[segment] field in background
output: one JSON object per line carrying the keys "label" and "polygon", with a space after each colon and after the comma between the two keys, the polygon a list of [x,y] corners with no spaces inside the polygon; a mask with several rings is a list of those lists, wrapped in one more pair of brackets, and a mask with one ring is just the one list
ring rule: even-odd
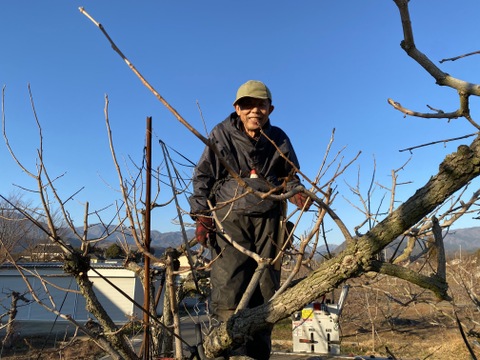
{"label": "field in background", "polygon": [[[480,358],[480,345],[477,340],[480,335],[480,261],[476,255],[449,260],[447,267],[448,279],[450,286],[449,294],[454,299],[453,303],[436,301],[431,292],[424,290],[400,280],[381,276],[367,276],[349,281],[350,289],[340,321],[342,338],[341,353],[346,355],[377,356],[387,357],[391,353],[399,360],[427,359],[450,360],[472,359],[463,341],[457,322],[456,315],[460,320],[466,337],[476,356]],[[1,359],[47,359],[58,358],[82,360],[98,359],[101,352],[93,342],[83,337],[71,343],[66,339],[55,337],[48,338],[32,336],[26,339],[18,339],[16,346],[16,356],[8,356],[4,353],[0,355]],[[291,322],[289,317],[275,326],[273,336],[274,350],[284,352],[292,351],[292,333]],[[418,271],[432,271],[427,266]],[[333,294],[334,300],[338,299],[339,291]]]}
{"label": "field in background", "polygon": [[[386,357],[393,354],[398,360],[425,359],[451,360],[472,359],[463,340],[456,318],[458,316],[467,340],[476,356],[480,358],[480,314],[480,261],[477,254],[450,260],[447,265],[447,274],[450,287],[449,294],[453,299],[452,303],[444,301],[438,302],[429,291],[423,290],[404,281],[379,275],[365,276],[348,282],[350,289],[340,321],[342,338],[341,353],[366,356],[373,355]],[[282,351],[292,351],[291,320],[287,319],[276,326],[274,331],[275,349]],[[417,270],[427,273],[432,270],[426,266]],[[332,296],[337,299],[340,291]]]}

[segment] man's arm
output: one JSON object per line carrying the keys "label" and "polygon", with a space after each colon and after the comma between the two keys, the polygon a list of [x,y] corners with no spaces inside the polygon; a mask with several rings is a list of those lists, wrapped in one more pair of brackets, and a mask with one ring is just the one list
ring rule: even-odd
{"label": "man's arm", "polygon": [[209,147],[206,147],[195,168],[192,181],[193,189],[193,193],[189,199],[191,216],[194,217],[201,214],[208,215],[210,213],[208,204],[208,200],[211,195],[211,190],[213,187],[217,177],[216,171],[217,163],[215,155]]}

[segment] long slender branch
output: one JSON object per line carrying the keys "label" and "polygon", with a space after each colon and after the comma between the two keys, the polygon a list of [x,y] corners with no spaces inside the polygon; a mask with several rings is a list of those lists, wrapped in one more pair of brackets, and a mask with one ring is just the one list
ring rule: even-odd
{"label": "long slender branch", "polygon": [[[232,318],[233,326],[232,331],[237,331],[241,334],[257,331],[284,318],[305,304],[332,290],[347,279],[358,276],[369,270],[376,264],[371,259],[404,232],[438,207],[450,196],[480,174],[480,138],[478,138],[469,146],[460,147],[457,152],[449,155],[440,165],[439,173],[433,177],[411,197],[393,212],[357,241],[349,243],[346,248],[335,257],[324,262],[304,280],[287,290],[280,296],[267,304],[255,308],[242,310],[242,322],[237,324]],[[438,295],[448,299],[445,284],[440,278],[432,278],[433,284],[432,290]],[[204,348],[210,353],[217,353],[219,349],[218,344],[209,341]],[[426,280],[417,273],[413,273],[413,277],[416,282],[427,289],[432,285],[415,279]],[[213,332],[225,334],[226,326],[221,326]],[[398,269],[386,265],[382,269]],[[379,270],[382,264],[378,264]],[[249,324],[249,320],[255,321]],[[244,325],[248,322],[249,326]]]}
{"label": "long slender branch", "polygon": [[455,57],[447,58],[440,60],[439,63],[447,62],[448,61],[452,61],[452,62],[462,58],[468,57],[474,55],[480,54],[480,51],[476,51],[472,52],[461,55]]}
{"label": "long slender branch", "polygon": [[411,152],[416,149],[420,148],[437,144],[444,144],[448,142],[460,140],[474,136],[478,136],[478,133],[471,133],[473,134],[464,135],[464,136],[447,139],[436,141],[431,142],[424,144],[403,149],[399,150],[399,152],[403,152],[407,151]]}
{"label": "long slender branch", "polygon": [[154,260],[159,260],[150,252],[146,250],[145,244],[141,240],[134,224],[139,222],[135,219],[135,215],[132,210],[132,207],[129,202],[129,196],[127,190],[125,186],[121,169],[116,156],[116,153],[113,142],[113,138],[109,120],[108,104],[109,104],[108,98],[106,95],[105,100],[105,119],[110,147],[112,157],[115,167],[117,171],[117,175],[119,179],[119,183],[123,197],[124,202],[125,206],[126,215],[129,220],[132,227],[131,233],[136,245],[140,251],[145,254],[150,258]]}
{"label": "long slender branch", "polygon": [[136,68],[127,58],[117,46],[108,34],[102,24],[98,22],[89,14],[86,11],[83,7],[79,7],[79,11],[95,24],[102,32],[107,39],[111,45],[113,49],[125,62],[128,66],[136,75],[141,81],[155,96],[176,118],[181,123],[190,131],[196,136],[203,142],[208,146],[208,140],[201,134],[182,117],[160,94],[143,76]]}
{"label": "long slender branch", "polygon": [[173,177],[170,170],[169,162],[170,160],[168,152],[165,146],[162,144],[162,150],[169,179],[172,192],[173,199],[174,199],[182,234],[183,242],[185,246],[185,250],[186,255],[189,265],[192,270],[192,275],[194,283],[197,291],[200,295],[202,293],[198,284],[198,281],[196,273],[194,270],[194,265],[190,248],[188,245],[189,240],[188,239],[185,228],[182,215],[180,211],[180,207],[174,182],[173,181]]}
{"label": "long slender branch", "polygon": [[16,156],[11,146],[7,135],[6,128],[5,106],[4,102],[5,98],[5,92],[6,86],[3,86],[2,91],[2,131],[4,140],[8,151],[14,160],[23,172],[29,176],[34,177],[34,175],[30,172],[27,169],[20,161]]}
{"label": "long slender branch", "polygon": [[412,110],[408,109],[404,107],[398,102],[388,98],[388,102],[392,107],[406,115],[417,117],[425,118],[448,119],[455,119],[463,116],[463,111],[459,109],[455,111],[446,113],[446,112],[441,111],[434,113],[425,113]]}
{"label": "long slender branch", "polygon": [[480,96],[480,85],[471,83],[457,79],[444,72],[438,67],[426,56],[416,48],[409,11],[409,0],[394,0],[400,12],[404,36],[404,40],[401,42],[401,46],[409,56],[417,62],[421,66],[435,79],[437,84],[441,86],[447,86],[457,90],[460,104],[458,110],[448,113],[442,111],[438,111],[434,113],[420,113],[403,108],[398,102],[388,99],[389,104],[406,115],[409,115],[426,118],[444,118],[453,119],[461,117],[465,117],[475,128],[480,129],[480,125],[473,121],[470,115],[469,100],[470,95]]}
{"label": "long slender branch", "polygon": [[[222,164],[231,176],[244,188],[249,192],[254,194],[262,198],[269,196],[275,200],[284,200],[292,196],[299,191],[285,193],[281,195],[272,195],[253,190],[231,167],[224,159],[217,147],[202,135],[181,116],[155,89],[141,74],[125,56],[116,45],[110,37],[102,25],[95,20],[82,7],[78,10],[88,18],[99,28],[109,41],[112,47],[122,58],[141,81],[156,97],[177,119],[181,123],[199,139],[213,150],[222,163]],[[333,219],[346,238],[351,238],[351,236],[339,217],[329,208],[327,212]],[[308,195],[321,206],[325,206],[319,198],[315,196],[310,192],[304,192]],[[123,183],[121,183],[122,188],[123,190]]]}

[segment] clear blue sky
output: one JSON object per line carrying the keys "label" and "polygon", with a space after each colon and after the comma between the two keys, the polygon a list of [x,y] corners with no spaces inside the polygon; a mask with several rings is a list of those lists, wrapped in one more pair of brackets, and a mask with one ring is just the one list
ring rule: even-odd
{"label": "clear blue sky", "polygon": [[[367,190],[375,158],[377,182],[390,186],[390,171],[403,165],[411,155],[399,149],[472,133],[474,129],[463,120],[452,121],[405,118],[386,103],[391,98],[414,110],[428,111],[426,104],[450,112],[457,108],[458,100],[454,90],[436,86],[432,78],[400,48],[402,32],[398,10],[392,0],[300,1],[136,1],[18,1],[0,2],[0,84],[5,87],[4,106],[7,132],[13,149],[29,169],[34,170],[38,135],[30,105],[27,84],[31,85],[37,113],[44,135],[45,162],[52,177],[63,176],[56,184],[61,196],[66,198],[84,187],[67,206],[78,226],[82,224],[83,204],[88,200],[92,210],[106,207],[120,197],[117,178],[109,150],[104,119],[104,95],[109,97],[110,120],[119,159],[140,159],[144,142],[146,116],[153,116],[154,142],[160,139],[193,161],[197,160],[204,146],[167,111],[141,83],[112,49],[104,36],[78,9],[81,5],[102,24],[119,47],[136,67],[183,117],[203,133],[203,126],[197,101],[209,130],[232,111],[232,103],[237,87],[248,79],[262,80],[270,87],[276,108],[270,119],[289,134],[301,163],[301,170],[311,178],[315,178],[334,127],[336,131],[332,157],[342,148],[346,163],[362,150],[361,157],[338,182],[339,195],[334,207],[351,229],[363,219],[343,198],[356,201],[344,183],[356,184],[359,167],[362,190]],[[478,50],[480,4],[475,0],[411,0],[411,15],[418,48],[434,61]],[[457,142],[416,150],[410,163],[400,174],[399,182],[412,181],[398,192],[400,201],[411,195],[435,173],[439,162],[461,143]],[[35,183],[21,172],[1,144],[0,149],[0,194],[8,195],[16,191],[12,184],[34,189]],[[478,56],[440,65],[443,70],[458,78],[473,82],[478,81]],[[154,228],[163,232],[180,229],[171,221],[175,210],[170,207],[154,214]],[[155,145],[154,160],[158,164],[162,159],[160,148]],[[164,186],[159,201],[168,199],[172,193]],[[462,227],[479,225],[467,219],[459,223]],[[183,169],[187,178],[190,169]]]}

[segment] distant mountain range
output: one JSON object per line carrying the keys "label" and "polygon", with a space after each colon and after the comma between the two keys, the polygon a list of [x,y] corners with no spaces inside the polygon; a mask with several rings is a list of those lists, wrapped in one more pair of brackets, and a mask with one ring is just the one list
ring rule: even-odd
{"label": "distant mountain range", "polygon": [[[184,243],[183,235],[181,231],[167,232],[163,233],[156,230],[151,230],[151,246],[158,249],[164,249],[170,247],[176,247]],[[134,239],[129,229],[123,229],[124,235],[119,229],[115,230],[115,225],[110,225],[109,228],[110,235],[104,240],[102,246],[107,246],[112,243],[125,241],[130,245],[134,245],[135,243]],[[89,227],[88,234],[88,238],[91,239],[100,238],[106,234],[106,231],[104,226],[100,224],[94,224]],[[64,235],[63,237],[68,243],[74,247],[79,247],[81,243],[79,239],[74,236],[72,231],[68,229],[63,230]],[[190,241],[194,235],[194,229],[187,229],[186,234],[188,241]],[[76,229],[80,234],[83,232],[83,228],[78,228]]]}
{"label": "distant mountain range", "polygon": [[[444,232],[444,246],[446,254],[449,255],[459,254],[460,252],[465,253],[469,253],[474,252],[480,249],[480,227],[470,227],[472,228],[467,228],[451,230]],[[388,248],[392,249],[397,247],[401,239],[397,239],[397,240],[391,243]],[[346,244],[340,244],[335,248],[337,252],[342,250]],[[400,246],[400,250],[402,250],[406,244],[406,240]]]}
{"label": "distant mountain range", "polygon": [[447,255],[459,254],[460,252],[467,253],[476,251],[480,249],[480,227],[474,227],[468,228],[451,230],[443,233],[444,237],[444,248]]}
{"label": "distant mountain range", "polygon": [[[451,254],[460,252],[465,253],[476,251],[480,249],[480,227],[473,227],[469,228],[451,230],[447,233],[445,233],[444,244],[446,252]],[[164,233],[156,230],[152,230],[151,235],[151,246],[159,250],[171,247],[176,247],[180,245],[184,242],[183,236],[181,231],[166,232]],[[102,245],[102,247],[118,241],[123,241],[124,238],[120,231],[112,231],[116,228],[112,224],[109,228],[112,234],[106,238]],[[105,232],[103,225],[97,224],[90,226],[88,239],[100,238]],[[63,238],[74,247],[80,247],[80,240],[77,239],[70,230],[64,229]],[[134,240],[127,228],[125,239],[129,245],[134,245]],[[188,241],[192,239],[194,235],[194,229],[191,228],[186,231]],[[331,251],[339,250],[344,246],[340,245],[329,245]],[[325,252],[325,249],[319,248],[319,252]],[[84,231],[80,228],[76,230],[81,233]]]}
{"label": "distant mountain range", "polygon": [[444,240],[445,250],[448,252],[457,252],[461,251],[470,252],[475,251],[480,249],[480,227],[471,227],[462,229],[450,230],[445,236]]}

